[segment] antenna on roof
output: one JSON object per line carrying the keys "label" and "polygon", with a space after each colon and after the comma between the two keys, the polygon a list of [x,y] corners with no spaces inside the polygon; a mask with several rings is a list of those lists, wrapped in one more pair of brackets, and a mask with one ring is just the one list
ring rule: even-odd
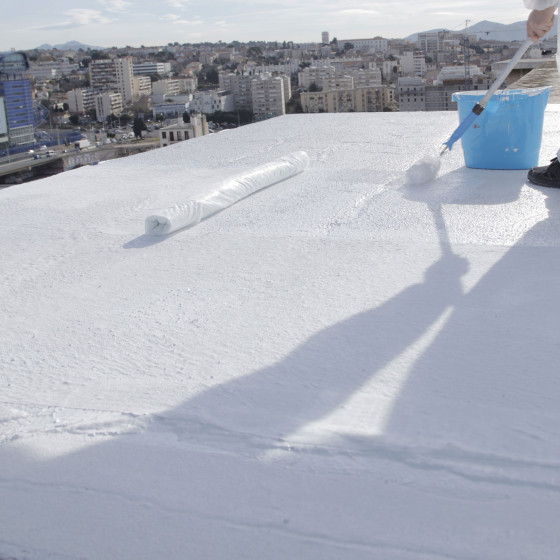
{"label": "antenna on roof", "polygon": [[471,20],[467,19],[465,23],[465,31],[463,44],[464,48],[464,53],[465,75],[465,89],[468,90],[470,89],[471,78],[470,73],[470,42],[469,38],[467,34],[467,29],[469,24]]}

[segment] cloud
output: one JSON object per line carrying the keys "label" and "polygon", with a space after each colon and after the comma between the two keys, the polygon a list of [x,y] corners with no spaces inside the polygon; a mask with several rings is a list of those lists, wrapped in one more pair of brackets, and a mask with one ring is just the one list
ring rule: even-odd
{"label": "cloud", "polygon": [[379,15],[380,12],[375,10],[361,9],[346,9],[344,10],[337,10],[336,14],[344,16],[348,15],[352,16],[373,15]]}
{"label": "cloud", "polygon": [[108,11],[115,12],[121,12],[125,11],[128,7],[132,5],[130,1],[124,0],[98,0],[98,2],[104,5]]}
{"label": "cloud", "polygon": [[165,0],[165,4],[175,8],[184,9],[186,6],[190,1],[191,0]]}
{"label": "cloud", "polygon": [[172,21],[173,26],[174,25],[199,25],[203,24],[203,21],[199,20],[194,20],[179,19]]}
{"label": "cloud", "polygon": [[159,17],[160,20],[167,21],[172,21],[179,20],[181,16],[180,16],[176,14],[166,14],[164,15]]}
{"label": "cloud", "polygon": [[89,25],[110,23],[111,20],[102,15],[100,11],[88,9],[73,9],[66,12],[65,15],[70,18],[57,24],[41,27],[36,29],[43,30],[54,30],[69,29]]}

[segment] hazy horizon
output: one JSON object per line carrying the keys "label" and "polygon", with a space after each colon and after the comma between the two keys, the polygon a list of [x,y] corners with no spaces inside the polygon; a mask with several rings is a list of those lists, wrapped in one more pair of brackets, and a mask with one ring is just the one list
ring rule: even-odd
{"label": "hazy horizon", "polygon": [[208,3],[198,0],[165,0],[159,5],[142,0],[133,3],[128,0],[59,0],[54,10],[52,4],[30,0],[25,3],[13,5],[3,13],[0,25],[0,51],[34,49],[43,44],[55,45],[75,41],[102,48],[131,46],[135,47],[174,43],[267,41],[320,42],[322,31],[328,31],[330,38],[347,39],[380,36],[387,38],[403,38],[415,33],[437,28],[458,31],[477,22],[486,20],[508,25],[526,19],[529,12],[520,0],[513,2],[500,0],[489,6],[481,0],[465,0],[450,9],[449,3],[436,0],[421,5],[410,0],[398,0],[390,5],[380,2],[373,2],[364,7],[363,3],[351,0],[343,5],[331,0],[312,0],[303,6],[293,0],[281,0],[273,4],[259,0],[216,0]]}

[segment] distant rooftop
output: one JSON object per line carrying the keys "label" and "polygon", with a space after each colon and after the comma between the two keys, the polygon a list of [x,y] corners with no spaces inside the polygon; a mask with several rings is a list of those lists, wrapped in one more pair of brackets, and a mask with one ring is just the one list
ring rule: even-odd
{"label": "distant rooftop", "polygon": [[508,87],[515,89],[533,88],[537,87],[550,86],[551,88],[549,102],[560,103],[560,77],[558,73],[556,59],[549,59],[540,66],[532,70],[521,78]]}

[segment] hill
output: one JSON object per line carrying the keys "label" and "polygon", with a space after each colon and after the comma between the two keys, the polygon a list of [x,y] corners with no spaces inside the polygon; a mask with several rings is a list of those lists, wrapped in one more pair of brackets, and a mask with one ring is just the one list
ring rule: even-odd
{"label": "hill", "polygon": [[[463,33],[469,35],[474,35],[482,39],[488,40],[509,42],[518,41],[524,41],[526,38],[526,21],[521,21],[510,24],[503,24],[490,21],[484,20],[461,30],[450,30],[456,33]],[[418,38],[418,32],[405,38],[410,41],[416,42]],[[546,39],[556,35],[556,26],[552,31],[547,34]],[[433,32],[444,31],[444,28],[424,31],[421,33],[429,33]]]}
{"label": "hill", "polygon": [[93,50],[102,50],[104,47],[89,45],[76,41],[70,41],[63,44],[52,45],[48,44],[43,44],[35,48],[38,50],[51,50],[55,49],[62,50],[72,50],[77,51],[81,49],[86,50],[90,49]]}

